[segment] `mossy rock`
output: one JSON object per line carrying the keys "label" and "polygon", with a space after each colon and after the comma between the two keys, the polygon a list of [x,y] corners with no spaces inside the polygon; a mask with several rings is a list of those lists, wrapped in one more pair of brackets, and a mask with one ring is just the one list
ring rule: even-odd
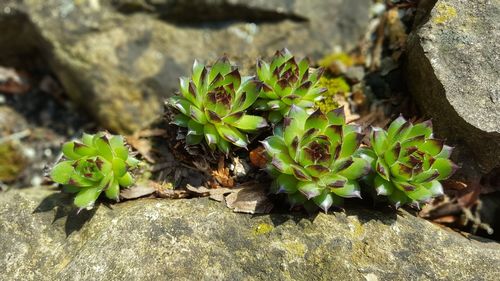
{"label": "mossy rock", "polygon": [[17,179],[21,174],[26,167],[27,163],[26,159],[19,145],[17,145],[12,142],[5,142],[0,144],[0,181],[5,182],[11,182]]}
{"label": "mossy rock", "polygon": [[90,213],[83,211],[78,215],[71,211],[71,197],[45,188],[31,188],[20,190],[12,190],[0,194],[0,266],[4,280],[215,280],[497,280],[500,273],[500,246],[492,241],[480,242],[445,229],[402,211],[398,212],[357,209],[343,213],[321,214],[311,217],[300,214],[273,214],[256,216],[234,213],[222,204],[205,198],[172,200],[160,199],[143,199],[99,207]]}
{"label": "mossy rock", "polygon": [[68,95],[98,121],[101,126],[117,133],[129,133],[137,130],[158,117],[162,112],[164,99],[174,94],[178,89],[178,76],[188,76],[194,59],[209,63],[225,53],[250,75],[257,58],[271,55],[277,50],[287,46],[299,56],[309,55],[317,59],[338,44],[346,48],[354,47],[368,24],[370,0],[284,1],[208,0],[194,1],[97,1],[22,0],[18,1],[0,1],[0,63],[14,57],[34,52],[42,56],[59,79]]}

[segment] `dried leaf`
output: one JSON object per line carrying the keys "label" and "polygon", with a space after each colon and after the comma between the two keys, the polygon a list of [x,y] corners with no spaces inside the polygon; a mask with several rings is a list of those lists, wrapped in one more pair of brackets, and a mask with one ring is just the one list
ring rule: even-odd
{"label": "dried leaf", "polygon": [[223,201],[225,197],[224,198],[224,194],[212,194],[208,197],[211,199],[218,202],[222,202]]}
{"label": "dried leaf", "polygon": [[334,100],[338,103],[339,107],[344,107],[345,115],[346,119],[346,123],[349,123],[359,119],[361,115],[353,113],[351,104],[348,101],[343,95],[335,95],[334,98]]}
{"label": "dried leaf", "polygon": [[9,68],[0,67],[0,92],[11,94],[23,94],[30,90],[31,86],[28,81],[29,80],[27,74],[23,72],[19,72],[13,69]]}
{"label": "dried leaf", "polygon": [[207,188],[203,186],[195,187],[188,184],[187,183],[186,188],[187,190],[197,196],[203,197],[208,196],[209,196],[210,192],[211,189]]}
{"label": "dried leaf", "polygon": [[210,165],[205,158],[200,157],[199,159],[192,161],[192,163],[195,167],[197,169],[205,174],[210,176],[212,173],[213,172],[210,166]]}
{"label": "dried leaf", "polygon": [[404,48],[406,44],[407,36],[406,29],[400,18],[399,14],[399,10],[396,8],[392,8],[387,13],[387,21],[388,35],[390,44],[390,48],[395,49],[400,49]]}
{"label": "dried leaf", "polygon": [[364,130],[372,126],[375,127],[379,127],[383,128],[387,126],[391,121],[391,118],[386,115],[385,112],[385,107],[382,103],[378,105],[374,106],[373,105],[369,113],[360,118],[356,121],[358,124],[362,126],[363,130]]}
{"label": "dried leaf", "polygon": [[424,218],[429,219],[435,222],[461,228],[464,228],[470,226],[470,232],[474,233],[480,228],[491,234],[493,230],[491,228],[487,223],[482,222],[480,212],[482,204],[479,199],[479,195],[481,191],[481,187],[478,181],[468,182],[466,183],[453,180],[448,180],[443,182],[443,186],[445,191],[445,195],[439,198],[435,198],[427,205],[426,205],[418,215]]}
{"label": "dried leaf", "polygon": [[236,191],[236,189],[224,188],[222,187],[213,189],[204,187],[204,186],[195,187],[191,185],[187,184],[186,187],[187,191],[191,193],[191,195],[197,196],[200,197],[210,197],[210,198],[220,202],[220,195],[223,198],[224,195]]}
{"label": "dried leaf", "polygon": [[480,184],[476,181],[470,182],[466,182],[450,179],[442,182],[443,188],[446,194],[452,199],[456,199],[456,203],[465,208],[470,208],[478,203],[481,188]]}
{"label": "dried leaf", "polygon": [[233,163],[232,164],[231,169],[234,175],[239,178],[247,176],[251,168],[248,163],[244,160],[239,158],[240,157],[233,157],[232,160]]}
{"label": "dried leaf", "polygon": [[265,214],[270,212],[273,207],[273,205],[267,196],[267,189],[263,185],[259,184],[250,184],[238,189],[234,192],[225,197],[227,207],[231,209],[235,212],[247,213],[254,214]]}
{"label": "dried leaf", "polygon": [[385,37],[385,28],[387,20],[387,12],[381,16],[379,24],[377,27],[376,34],[376,39],[371,54],[372,58],[370,66],[370,69],[373,71],[379,69],[381,62],[383,48],[383,44]]}
{"label": "dried leaf", "polygon": [[186,198],[190,197],[190,194],[185,190],[169,189],[165,189],[163,190],[158,190],[156,191],[156,195],[161,198],[176,199]]}
{"label": "dried leaf", "polygon": [[148,139],[142,139],[136,136],[137,135],[133,135],[131,136],[127,136],[126,139],[128,144],[129,144],[143,156],[147,161],[151,163],[155,163],[156,162],[153,158],[150,153],[152,148],[151,143]]}
{"label": "dried leaf", "polygon": [[204,187],[205,186],[194,187],[188,184],[186,187],[187,191],[192,195],[202,197],[208,197],[213,200],[221,202],[225,199],[226,203],[226,206],[236,212],[255,214],[260,214],[269,213],[273,206],[267,196],[267,189],[262,185],[255,183],[250,183],[241,185],[234,188],[218,188],[212,189]]}
{"label": "dried leaf", "polygon": [[234,187],[234,180],[231,176],[228,168],[225,167],[224,158],[222,155],[219,159],[218,168],[216,171],[212,171],[212,175],[214,178],[221,186],[226,187]]}
{"label": "dried leaf", "polygon": [[153,128],[155,129],[146,129],[138,132],[134,134],[137,137],[145,138],[150,137],[154,137],[163,136],[167,133],[165,129]]}
{"label": "dried leaf", "polygon": [[463,190],[467,188],[467,184],[463,182],[455,180],[453,180],[449,179],[451,180],[446,180],[442,182],[443,186],[444,189],[449,191],[450,190],[454,190],[459,191]]}
{"label": "dried leaf", "polygon": [[433,221],[437,223],[444,224],[452,224],[457,222],[458,218],[455,216],[447,215],[449,216],[445,216],[434,219]]}
{"label": "dried leaf", "polygon": [[471,191],[463,194],[459,197],[458,196],[457,200],[460,205],[461,206],[465,208],[470,208],[474,206],[479,203],[478,202],[480,193],[480,186],[477,187],[479,188],[475,188]]}
{"label": "dried leaf", "polygon": [[172,183],[168,183],[162,184],[152,181],[148,183],[153,187],[155,188],[156,194],[159,198],[177,199],[190,197],[190,193],[186,190],[178,189],[173,189],[173,187]]}
{"label": "dried leaf", "polygon": [[134,199],[146,196],[152,194],[156,191],[155,187],[143,184],[139,184],[137,185],[136,185],[126,189],[122,189],[120,192],[120,197],[124,199]]}
{"label": "dried leaf", "polygon": [[432,200],[429,204],[425,205],[419,213],[419,216],[428,219],[435,221],[435,220],[445,216],[453,215],[455,216],[461,214],[461,207],[457,204],[456,200],[452,200],[446,195],[441,198],[437,198]]}
{"label": "dried leaf", "polygon": [[262,146],[260,146],[250,151],[249,156],[251,164],[259,168],[265,168],[268,162],[268,160],[266,155],[265,148]]}

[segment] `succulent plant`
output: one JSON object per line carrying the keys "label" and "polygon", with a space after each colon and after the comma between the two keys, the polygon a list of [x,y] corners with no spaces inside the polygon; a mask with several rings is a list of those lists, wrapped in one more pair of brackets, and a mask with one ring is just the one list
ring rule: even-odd
{"label": "succulent plant", "polygon": [[111,135],[101,132],[94,135],[88,134],[83,134],[81,141],[70,141],[63,144],[62,151],[65,159],[54,166],[50,173],[51,179],[55,182],[64,185],[67,192],[77,193],[73,203],[80,208],[91,209],[100,194],[104,191],[106,197],[118,201],[119,195],[120,187],[127,187],[133,184],[134,180],[129,170],[137,166],[139,161],[130,155],[128,149],[125,145],[123,137],[118,135]]}
{"label": "succulent plant", "polygon": [[397,206],[410,203],[417,205],[443,193],[442,184],[438,181],[446,179],[452,175],[457,167],[449,158],[452,151],[452,147],[445,145],[443,140],[434,138],[431,121],[414,124],[400,116],[391,123],[387,131],[379,128],[373,128],[370,139],[372,148],[364,151],[363,157],[371,162],[376,174],[374,181],[374,186],[378,194],[388,196],[389,200]]}
{"label": "succulent plant", "polygon": [[215,62],[210,68],[198,62],[194,61],[191,79],[180,77],[180,96],[174,96],[166,102],[180,112],[172,123],[188,129],[186,144],[191,145],[199,144],[204,138],[211,150],[216,148],[227,154],[230,149],[230,144],[240,147],[246,147],[249,142],[246,132],[252,132],[267,126],[267,122],[263,117],[246,114],[246,110],[255,103],[263,84],[253,77],[241,77],[239,71],[228,62],[227,58],[223,57]]}
{"label": "succulent plant", "polygon": [[316,102],[322,99],[322,95],[327,89],[318,86],[318,82],[323,73],[323,68],[312,70],[309,67],[309,62],[305,58],[298,62],[295,58],[286,48],[275,53],[270,63],[260,60],[257,63],[257,76],[263,83],[262,92],[254,107],[259,110],[270,111],[268,119],[273,123],[279,122],[289,111],[292,105],[304,108],[310,113],[314,112]]}
{"label": "succulent plant", "polygon": [[363,136],[358,126],[345,124],[344,108],[339,108],[324,114],[319,109],[309,115],[305,109],[292,104],[289,112],[283,121],[283,128],[277,126],[274,134],[263,141],[263,145],[271,159],[270,164],[271,174],[275,177],[274,188],[277,193],[287,193],[292,206],[305,203],[309,198],[326,213],[332,205],[338,206],[342,204],[343,198],[360,197],[360,190],[357,179],[370,172],[370,163],[359,156],[358,151]]}

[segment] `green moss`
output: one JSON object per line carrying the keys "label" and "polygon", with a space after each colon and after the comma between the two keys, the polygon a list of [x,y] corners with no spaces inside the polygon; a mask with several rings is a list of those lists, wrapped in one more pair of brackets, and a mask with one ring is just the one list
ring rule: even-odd
{"label": "green moss", "polygon": [[21,152],[19,147],[10,142],[0,144],[0,181],[7,182],[13,181],[18,178],[20,174],[25,168],[27,164],[26,160]]}
{"label": "green moss", "polygon": [[284,246],[287,252],[293,256],[302,257],[304,256],[307,250],[307,246],[302,243],[293,241],[286,241],[288,242],[284,242]]}
{"label": "green moss", "polygon": [[437,14],[435,18],[434,16],[433,22],[436,24],[444,24],[457,16],[457,12],[455,8],[445,3],[438,3],[436,6],[436,10]]}
{"label": "green moss", "polygon": [[362,225],[358,220],[354,220],[353,222],[354,228],[353,233],[355,238],[358,238],[364,235],[364,229]]}
{"label": "green moss", "polygon": [[253,231],[254,235],[261,235],[266,234],[272,231],[273,230],[273,226],[269,224],[265,223],[259,223],[261,224],[257,225]]}
{"label": "green moss", "polygon": [[351,57],[348,54],[341,52],[337,53],[333,53],[329,55],[326,56],[319,61],[319,65],[323,67],[328,67],[334,64],[335,63],[341,63],[345,66],[347,67],[352,66],[354,62],[353,61]]}
{"label": "green moss", "polygon": [[324,99],[315,104],[324,112],[328,112],[338,107],[339,106],[335,99],[335,95],[348,93],[351,90],[349,85],[344,78],[340,77],[335,78],[321,77],[319,83],[321,87],[327,88],[327,92],[324,93]]}

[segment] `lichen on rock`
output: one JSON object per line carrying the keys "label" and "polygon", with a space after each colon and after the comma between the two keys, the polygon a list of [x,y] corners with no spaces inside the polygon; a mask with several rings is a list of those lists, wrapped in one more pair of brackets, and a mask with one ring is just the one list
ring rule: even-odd
{"label": "lichen on rock", "polygon": [[83,212],[76,216],[70,211],[71,197],[43,188],[29,188],[21,190],[10,190],[0,196],[0,266],[3,270],[2,277],[8,280],[156,280],[160,279],[191,280],[195,279],[210,280],[309,280],[313,277],[319,280],[366,280],[366,276],[375,276],[380,280],[399,279],[496,280],[500,272],[500,248],[496,243],[480,242],[449,231],[402,211],[397,213],[358,209],[328,215],[321,213],[314,217],[298,214],[272,214],[256,216],[233,213],[221,204],[208,199],[172,200],[149,199],[135,200],[107,207],[101,206],[92,213]]}

